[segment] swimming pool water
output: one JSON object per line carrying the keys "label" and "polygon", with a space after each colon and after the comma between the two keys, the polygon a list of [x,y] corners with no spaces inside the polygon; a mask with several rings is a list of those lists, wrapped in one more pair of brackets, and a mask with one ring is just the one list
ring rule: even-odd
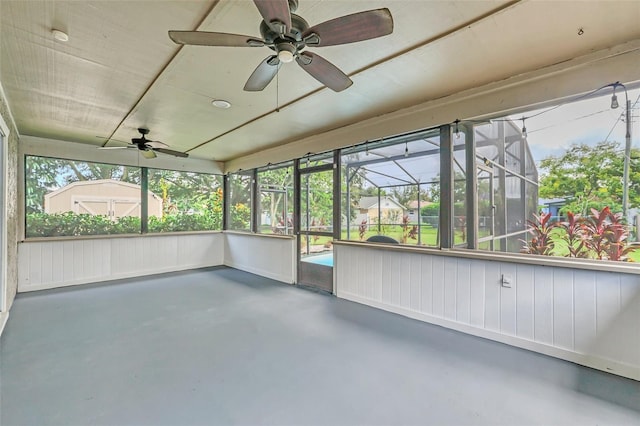
{"label": "swimming pool water", "polygon": [[327,266],[333,267],[333,254],[331,253],[327,253],[329,254],[325,254],[307,257],[302,259],[302,261]]}

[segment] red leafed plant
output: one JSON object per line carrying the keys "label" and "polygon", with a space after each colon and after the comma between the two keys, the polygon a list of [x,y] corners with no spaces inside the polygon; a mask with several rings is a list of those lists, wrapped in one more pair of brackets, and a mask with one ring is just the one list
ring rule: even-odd
{"label": "red leafed plant", "polygon": [[[567,251],[564,257],[589,258],[617,261],[633,261],[628,255],[638,247],[627,245],[629,233],[620,213],[612,213],[608,206],[599,211],[592,208],[592,214],[587,217],[581,217],[570,212],[567,213],[567,220],[559,223],[550,223],[551,213],[535,216],[536,221],[527,221],[529,230],[532,237],[529,242],[523,240],[525,244],[521,252],[531,254],[554,255],[556,245],[554,238],[561,238],[567,245]],[[563,231],[551,234],[556,227]]]}
{"label": "red leafed plant", "polygon": [[622,219],[622,213],[612,213],[608,206],[599,211],[592,209],[592,213],[585,222],[585,227],[588,233],[589,238],[585,240],[587,247],[593,251],[598,259],[606,259],[616,261],[630,261],[628,255],[638,248],[626,245],[626,241],[629,235],[627,228]]}
{"label": "red leafed plant", "polygon": [[410,226],[409,221],[409,216],[405,215],[402,219],[401,230],[402,228],[402,243],[405,244],[409,238],[413,239],[417,239],[417,226]]}
{"label": "red leafed plant", "polygon": [[524,244],[521,253],[543,255],[552,255],[552,252],[555,247],[555,243],[551,235],[552,231],[559,225],[555,222],[550,222],[551,217],[551,213],[543,213],[540,215],[534,215],[536,221],[527,220],[529,234],[533,235],[529,241],[522,240]]}
{"label": "red leafed plant", "polygon": [[588,248],[585,239],[586,237],[584,219],[578,215],[574,215],[572,212],[568,212],[566,221],[560,223],[560,225],[565,231],[563,238],[567,244],[568,252],[568,257],[583,258],[588,257]]}
{"label": "red leafed plant", "polygon": [[367,219],[364,219],[359,226],[358,230],[359,234],[359,238],[361,241],[364,240],[367,229],[368,228],[367,223]]}
{"label": "red leafed plant", "polygon": [[589,250],[592,251],[597,259],[606,259],[609,242],[608,234],[611,230],[612,223],[611,220],[618,226],[619,222],[619,215],[612,214],[608,206],[599,211],[591,208],[592,214],[585,219],[584,225],[587,236],[585,243]]}

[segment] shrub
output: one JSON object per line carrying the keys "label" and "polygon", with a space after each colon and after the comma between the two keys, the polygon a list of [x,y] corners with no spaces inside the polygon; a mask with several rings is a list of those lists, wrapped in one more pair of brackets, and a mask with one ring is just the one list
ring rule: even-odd
{"label": "shrub", "polygon": [[534,214],[535,221],[527,220],[528,230],[532,236],[529,241],[524,241],[525,245],[521,251],[521,252],[529,254],[546,255],[551,255],[553,250],[555,247],[555,242],[552,237],[552,231],[557,225],[557,223],[550,222],[551,215],[550,213],[544,214],[544,213],[539,216]]}
{"label": "shrub", "polygon": [[[601,210],[592,209],[592,215],[585,217],[567,212],[567,221],[550,223],[551,213],[535,216],[536,221],[527,221],[529,233],[533,235],[530,241],[524,241],[523,253],[545,255],[561,255],[566,257],[583,258],[618,261],[632,261],[628,255],[638,248],[626,244],[629,233],[620,213],[612,213],[609,207],[605,207]],[[556,245],[556,238],[566,243],[566,252],[559,254]],[[563,232],[554,232],[555,228]]]}
{"label": "shrub", "polygon": [[[141,218],[128,216],[112,220],[106,216],[100,215],[78,214],[67,212],[54,214],[38,213],[28,213],[26,219],[26,237],[45,237],[68,236],[95,235],[130,234],[141,232]],[[162,219],[151,215],[148,222],[148,229],[149,233],[164,232],[199,231],[221,229],[221,223],[222,219],[221,212],[213,211],[200,214],[177,214],[165,215]]]}

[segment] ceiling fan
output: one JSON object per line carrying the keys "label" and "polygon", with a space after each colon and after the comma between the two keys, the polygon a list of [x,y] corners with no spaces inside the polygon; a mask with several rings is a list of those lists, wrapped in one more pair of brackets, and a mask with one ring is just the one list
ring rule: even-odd
{"label": "ceiling fan", "polygon": [[371,39],[387,35],[393,32],[393,21],[390,11],[385,8],[360,12],[336,18],[310,27],[302,17],[293,13],[297,10],[298,0],[253,0],[263,19],[260,25],[261,38],[243,35],[215,32],[193,31],[169,31],[169,37],[177,44],[190,45],[236,47],[268,47],[276,53],[264,59],[253,72],[244,86],[244,91],[261,91],[272,81],[282,64],[295,61],[308,73],[324,85],[337,92],[341,91],[352,85],[352,80],[337,67],[319,55],[303,50],[307,47],[318,47],[338,45]]}
{"label": "ceiling fan", "polygon": [[130,144],[126,146],[106,147],[99,147],[99,149],[122,149],[131,148],[140,150],[143,157],[150,159],[157,157],[156,152],[184,158],[188,157],[187,153],[182,152],[169,149],[169,145],[162,142],[149,140],[145,136],[150,132],[149,129],[143,128],[138,128],[138,132],[142,135],[138,138],[132,138]]}

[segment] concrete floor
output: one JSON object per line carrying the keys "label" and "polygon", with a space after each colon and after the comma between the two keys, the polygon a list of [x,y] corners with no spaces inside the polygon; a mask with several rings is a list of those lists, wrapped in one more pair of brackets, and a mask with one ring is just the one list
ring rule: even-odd
{"label": "concrete floor", "polygon": [[575,425],[640,424],[640,383],[508,346],[459,333],[231,269],[223,268],[171,274],[112,283],[20,295],[13,306],[0,348],[0,425],[175,425],[209,424],[344,425]]}

